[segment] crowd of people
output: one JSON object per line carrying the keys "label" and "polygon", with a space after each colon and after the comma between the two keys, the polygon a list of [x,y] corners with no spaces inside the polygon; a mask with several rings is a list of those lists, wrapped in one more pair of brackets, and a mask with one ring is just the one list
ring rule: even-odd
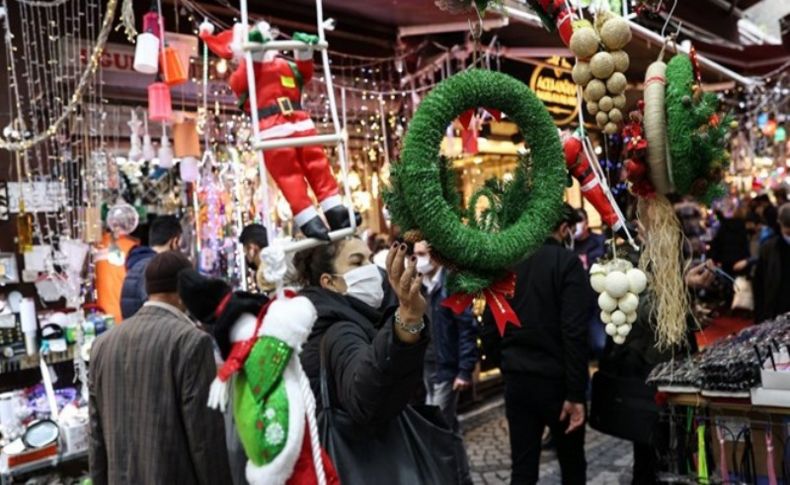
{"label": "crowd of people", "polygon": [[[266,293],[231,292],[226,282],[207,279],[206,290],[197,291],[191,262],[179,252],[181,229],[178,219],[163,215],[152,222],[147,245],[130,252],[122,295],[124,322],[95,341],[90,361],[91,472],[94,483],[244,483],[244,455],[231,419],[205,406],[217,368],[229,355],[228,327],[243,311],[255,314],[267,301]],[[317,319],[299,357],[320,409],[328,403],[322,403],[321,374],[328,376],[330,399],[361,429],[378,429],[420,403],[438,407],[450,440],[449,460],[458,484],[473,483],[457,414],[460,394],[472,386],[479,355],[480,324],[470,311],[458,315],[441,304],[449,295],[446,271],[424,241],[410,245],[398,239],[384,243],[381,236],[365,241],[353,237],[295,254],[290,285],[315,306]],[[652,393],[644,381],[652,367],[672,355],[655,349],[650,295],[640,301],[639,315],[624,345],[614,347],[603,332],[588,275],[589,267],[610,253],[607,238],[590,230],[587,212],[566,206],[550,237],[536,252],[516,267],[516,294],[510,302],[522,326],[509,326],[498,344],[511,449],[513,485],[538,483],[541,450],[549,443],[556,449],[564,484],[586,483],[584,444],[588,402],[614,382],[629,381],[635,397]],[[753,310],[755,323],[790,310],[790,266],[790,206],[783,191],[776,191],[773,203],[767,195],[734,202],[705,216],[699,208],[681,201],[676,206],[685,225],[692,263],[684,276],[690,291],[727,301],[721,308]],[[654,483],[661,458],[658,427],[648,440],[634,436],[634,483]],[[265,228],[252,224],[240,234],[249,269],[257,269],[261,250],[268,245]],[[379,483],[405,483],[396,459],[374,479]],[[599,375],[591,387],[589,380],[590,359],[598,361]],[[338,470],[342,483],[357,483],[347,470]],[[494,325],[489,311],[482,314],[482,325]],[[753,289],[751,304],[744,295],[747,283]]]}

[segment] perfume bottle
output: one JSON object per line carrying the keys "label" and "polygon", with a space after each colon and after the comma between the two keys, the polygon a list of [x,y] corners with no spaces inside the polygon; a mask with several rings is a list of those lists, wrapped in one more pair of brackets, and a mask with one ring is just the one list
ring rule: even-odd
{"label": "perfume bottle", "polygon": [[20,253],[25,253],[33,250],[33,234],[34,214],[25,212],[24,201],[20,199],[19,206],[19,212],[17,218],[17,235],[18,249]]}

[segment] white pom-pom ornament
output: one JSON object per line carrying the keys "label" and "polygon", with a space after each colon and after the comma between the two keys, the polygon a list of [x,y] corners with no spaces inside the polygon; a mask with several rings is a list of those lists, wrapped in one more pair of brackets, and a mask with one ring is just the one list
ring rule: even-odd
{"label": "white pom-pom ornament", "polygon": [[629,292],[636,294],[641,294],[645,290],[647,283],[647,278],[644,272],[639,269],[634,268],[628,271],[626,274],[629,284]]}
{"label": "white pom-pom ornament", "polygon": [[609,312],[605,311],[601,311],[600,313],[600,317],[601,321],[605,324],[612,323],[612,314]]}
{"label": "white pom-pom ornament", "polygon": [[626,320],[628,324],[633,324],[637,319],[637,314],[638,313],[634,312],[626,315]]}
{"label": "white pom-pom ornament", "polygon": [[605,284],[606,272],[605,268],[601,265],[596,263],[591,266],[590,271],[590,282],[592,289],[598,293],[602,293],[605,289]]}
{"label": "white pom-pom ornament", "polygon": [[606,292],[599,294],[598,303],[599,307],[604,311],[611,312],[615,311],[617,308],[618,300],[614,298]]}
{"label": "white pom-pom ornament", "polygon": [[606,276],[605,287],[606,292],[613,298],[622,298],[629,290],[629,283],[628,279],[624,273],[619,271],[612,271]]}
{"label": "white pom-pom ornament", "polygon": [[611,323],[610,323],[605,326],[605,331],[607,335],[613,337],[617,335],[618,331],[617,326]]}
{"label": "white pom-pom ornament", "polygon": [[617,334],[624,337],[628,335],[630,333],[631,329],[631,325],[625,324],[623,325],[618,326],[617,330]]}
{"label": "white pom-pom ornament", "polygon": [[626,322],[626,314],[619,310],[617,310],[611,313],[611,322],[616,325],[619,326],[624,325]]}
{"label": "white pom-pom ornament", "polygon": [[615,344],[622,345],[625,341],[625,336],[622,336],[618,334],[618,335],[613,336],[613,340]]}
{"label": "white pom-pom ornament", "polygon": [[638,306],[639,300],[636,294],[629,292],[618,300],[618,307],[623,313],[628,314],[635,312]]}

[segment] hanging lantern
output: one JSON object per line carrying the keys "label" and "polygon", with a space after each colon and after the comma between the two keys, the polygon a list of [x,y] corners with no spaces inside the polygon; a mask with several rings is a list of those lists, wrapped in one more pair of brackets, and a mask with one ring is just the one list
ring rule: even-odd
{"label": "hanging lantern", "polygon": [[135,71],[145,74],[156,74],[158,71],[158,62],[160,47],[160,41],[154,34],[147,32],[142,32],[137,37],[133,67]]}
{"label": "hanging lantern", "polygon": [[200,142],[195,120],[186,120],[173,125],[173,134],[174,154],[176,158],[191,157],[197,158],[201,156]]}
{"label": "hanging lantern", "polygon": [[180,174],[182,181],[187,182],[194,182],[198,180],[199,176],[199,160],[192,156],[187,156],[182,158],[180,164]]}
{"label": "hanging lantern", "polygon": [[163,75],[164,81],[168,86],[174,86],[182,84],[187,81],[187,74],[177,50],[173,47],[167,46],[162,51],[160,55],[160,62]]}
{"label": "hanging lantern", "polygon": [[163,134],[158,152],[158,164],[160,168],[168,169],[173,167],[173,150],[170,144],[169,139],[166,134]]}
{"label": "hanging lantern", "polygon": [[156,37],[157,39],[161,39],[161,33],[160,26],[164,23],[161,17],[157,12],[152,10],[147,13],[143,16],[143,32],[150,33]]}
{"label": "hanging lantern", "polygon": [[162,82],[155,82],[148,86],[148,116],[151,121],[165,122],[170,120],[172,113],[172,107],[170,90],[168,85]]}

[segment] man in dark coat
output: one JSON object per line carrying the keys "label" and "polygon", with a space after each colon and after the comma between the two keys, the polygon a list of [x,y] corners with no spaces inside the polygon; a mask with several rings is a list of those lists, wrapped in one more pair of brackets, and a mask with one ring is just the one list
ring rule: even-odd
{"label": "man in dark coat", "polygon": [[[578,217],[573,208],[565,204],[562,218],[542,247],[515,268],[517,277],[515,297],[510,302],[521,323],[520,328],[508,324],[501,345],[501,367],[505,384],[505,403],[511,445],[512,471],[511,483],[515,485],[534,484],[538,481],[542,434],[548,426],[554,438],[564,484],[584,484],[586,480],[586,462],[584,451],[586,387],[588,378],[588,324],[591,293],[587,275],[578,257],[563,245],[572,237]],[[494,324],[491,312],[487,311],[485,317],[487,323]]]}
{"label": "man in dark coat", "polygon": [[785,203],[778,210],[778,220],[780,233],[767,241],[761,246],[755,273],[754,284],[755,312],[755,321],[759,323],[790,311],[790,203]]}
{"label": "man in dark coat", "polygon": [[181,224],[175,216],[158,216],[151,224],[149,230],[149,246],[137,246],[130,251],[126,261],[126,267],[127,271],[121,291],[121,307],[122,317],[126,319],[134,315],[143,305],[148,297],[145,287],[145,270],[152,258],[158,254],[168,251],[174,251],[179,249],[182,232]]}
{"label": "man in dark coat", "polygon": [[169,251],[156,256],[149,262],[145,275],[148,300],[137,314],[97,339],[91,352],[89,389],[90,435],[90,471],[93,484],[231,484],[222,415],[206,407],[209,390],[216,371],[211,337],[197,328],[183,312],[184,306],[177,292],[177,275],[181,270],[192,267],[189,260],[179,252]]}

